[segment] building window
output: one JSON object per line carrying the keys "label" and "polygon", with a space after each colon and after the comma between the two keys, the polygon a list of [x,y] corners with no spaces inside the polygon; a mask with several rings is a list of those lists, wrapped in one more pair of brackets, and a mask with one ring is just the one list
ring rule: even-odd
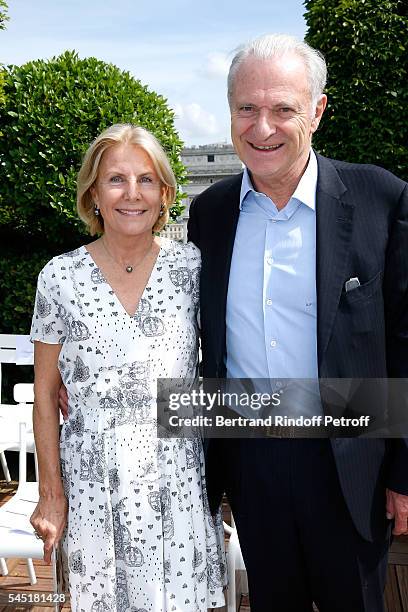
{"label": "building window", "polygon": [[214,156],[213,154],[209,154],[208,156],[207,154],[207,162],[213,162],[215,161]]}

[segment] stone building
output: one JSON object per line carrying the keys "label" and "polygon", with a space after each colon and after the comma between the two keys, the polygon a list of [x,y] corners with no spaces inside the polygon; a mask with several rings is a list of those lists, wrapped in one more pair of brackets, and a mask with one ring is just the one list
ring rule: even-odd
{"label": "stone building", "polygon": [[186,242],[186,225],[183,220],[182,222],[172,223],[167,224],[164,230],[160,231],[160,235],[170,239],[182,242]]}
{"label": "stone building", "polygon": [[212,144],[210,145],[204,145],[187,147],[182,150],[181,159],[188,172],[188,183],[183,186],[183,190],[188,196],[182,201],[185,206],[182,219],[177,223],[168,225],[162,234],[166,236],[177,240],[186,241],[187,231],[187,224],[189,213],[189,207],[193,198],[213,183],[221,179],[234,175],[242,170],[242,164],[235,152],[231,144]]}
{"label": "stone building", "polygon": [[211,145],[203,145],[184,148],[181,154],[181,158],[188,171],[188,177],[189,181],[187,185],[183,186],[183,191],[188,195],[183,202],[186,208],[183,214],[183,218],[188,219],[188,212],[190,204],[193,198],[213,183],[219,180],[233,175],[239,173],[242,169],[242,164],[235,152],[231,144],[215,144]]}

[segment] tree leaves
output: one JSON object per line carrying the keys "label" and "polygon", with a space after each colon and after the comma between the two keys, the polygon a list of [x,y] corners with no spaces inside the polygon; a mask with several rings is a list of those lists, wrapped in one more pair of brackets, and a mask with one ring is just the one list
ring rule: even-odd
{"label": "tree leaves", "polygon": [[7,4],[4,0],[0,0],[0,30],[6,28],[5,23],[9,18],[6,11],[7,11]]}
{"label": "tree leaves", "polygon": [[[174,116],[164,97],[150,90],[128,72],[94,58],[80,59],[74,51],[68,51],[50,60],[35,60],[20,66],[8,66],[3,70],[5,100],[0,109],[0,240],[0,272],[2,279],[0,294],[2,309],[0,320],[0,331],[17,333],[27,328],[31,317],[33,293],[37,273],[43,263],[54,255],[86,242],[85,229],[76,212],[76,177],[84,153],[91,142],[102,130],[114,123],[137,123],[152,131],[167,151],[179,184],[186,183],[186,171],[180,160],[182,143],[174,127]],[[181,193],[171,213],[175,217],[182,213]],[[39,244],[42,250],[41,256],[36,255]]]}
{"label": "tree leaves", "polygon": [[304,4],[307,10],[305,16],[308,27],[307,42],[324,54],[328,65],[328,81],[327,92],[329,103],[320,128],[314,139],[314,146],[325,155],[354,162],[379,164],[406,179],[408,168],[408,155],[406,145],[408,134],[406,115],[408,96],[406,85],[408,78],[408,55],[405,43],[408,23],[402,0],[306,0]]}
{"label": "tree leaves", "polygon": [[[128,73],[95,58],[79,59],[75,52],[69,51],[49,61],[37,60],[21,66],[9,66],[6,71],[5,93],[7,102],[0,114],[0,128],[4,136],[0,144],[0,179],[2,186],[2,202],[0,208],[0,226],[2,222],[1,206],[13,203],[20,226],[31,227],[35,218],[37,228],[58,246],[60,242],[59,236],[69,227],[71,231],[81,233],[85,231],[75,214],[75,179],[84,153],[89,144],[105,127],[118,122],[135,122],[151,130],[167,150],[179,182],[185,182],[186,173],[179,160],[182,144],[174,128],[173,114],[163,97],[151,91]],[[49,202],[54,211],[44,218],[38,218],[40,208],[44,206],[44,202]],[[174,211],[176,215],[180,213],[180,200]],[[27,189],[28,180],[31,188]]]}

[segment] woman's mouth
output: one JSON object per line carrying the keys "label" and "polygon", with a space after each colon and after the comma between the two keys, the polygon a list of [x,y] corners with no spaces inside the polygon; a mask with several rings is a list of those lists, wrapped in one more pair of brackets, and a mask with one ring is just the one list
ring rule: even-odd
{"label": "woman's mouth", "polygon": [[128,216],[138,216],[142,215],[145,211],[145,210],[123,209],[117,209],[117,213],[118,212],[123,215]]}

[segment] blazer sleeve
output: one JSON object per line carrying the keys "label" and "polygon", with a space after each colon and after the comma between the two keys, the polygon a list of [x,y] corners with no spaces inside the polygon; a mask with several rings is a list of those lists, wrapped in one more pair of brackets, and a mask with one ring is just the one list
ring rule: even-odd
{"label": "blazer sleeve", "polygon": [[401,194],[391,227],[386,256],[383,287],[385,306],[387,354],[387,368],[389,377],[402,378],[408,378],[408,185],[406,184]]}
{"label": "blazer sleeve", "polygon": [[188,227],[187,225],[188,235],[188,241],[193,242],[196,246],[200,248],[199,231],[199,226],[197,218],[197,201],[195,197],[190,205],[189,214]]}
{"label": "blazer sleeve", "polygon": [[[384,275],[384,293],[386,320],[387,365],[389,378],[401,378],[408,379],[408,187],[407,183],[401,193],[391,227],[386,256],[386,265]],[[387,441],[389,448],[389,457],[387,487],[401,494],[408,495],[408,437],[403,437]],[[402,436],[406,436],[408,427],[408,397],[398,399],[405,402],[402,427]],[[403,386],[406,390],[408,384]]]}
{"label": "blazer sleeve", "polygon": [[386,442],[391,443],[391,447],[389,454],[389,460],[387,477],[386,482],[386,486],[393,491],[408,496],[408,439],[405,438],[389,440]]}

